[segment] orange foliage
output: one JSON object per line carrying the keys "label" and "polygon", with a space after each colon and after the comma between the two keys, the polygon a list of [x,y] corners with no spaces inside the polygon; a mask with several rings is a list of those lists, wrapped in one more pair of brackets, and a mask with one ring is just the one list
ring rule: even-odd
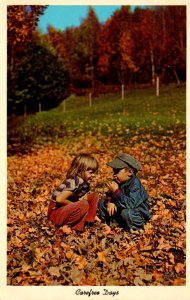
{"label": "orange foliage", "polygon": [[[7,191],[8,197],[8,236],[7,240],[8,262],[8,284],[13,285],[135,285],[185,285],[185,265],[186,231],[185,212],[185,182],[183,174],[185,169],[184,150],[182,145],[184,137],[181,133],[181,139],[173,136],[168,147],[156,149],[152,147],[153,137],[149,146],[142,141],[134,144],[133,149],[126,144],[112,148],[108,137],[105,146],[105,139],[99,139],[98,143],[92,142],[93,137],[89,138],[86,144],[87,137],[80,138],[76,144],[71,142],[69,146],[63,145],[47,146],[39,150],[35,150],[29,154],[8,157],[8,187]],[[152,220],[146,224],[143,232],[127,232],[114,225],[110,227],[97,222],[93,227],[86,228],[84,232],[79,235],[67,226],[57,228],[47,220],[47,209],[50,195],[54,189],[63,179],[73,158],[81,150],[81,144],[83,151],[89,152],[100,161],[100,169],[92,183],[92,190],[98,192],[101,196],[107,190],[103,180],[112,177],[110,170],[105,164],[118,152],[123,151],[135,156],[142,164],[142,171],[138,174],[149,193],[150,210],[152,214]],[[174,148],[178,149],[173,156]]]}

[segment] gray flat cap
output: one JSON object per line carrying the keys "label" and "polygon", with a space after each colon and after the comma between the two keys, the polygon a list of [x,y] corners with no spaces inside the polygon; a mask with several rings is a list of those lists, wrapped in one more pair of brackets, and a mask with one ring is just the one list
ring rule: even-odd
{"label": "gray flat cap", "polygon": [[132,167],[134,170],[139,171],[141,168],[141,166],[139,162],[134,158],[128,154],[124,153],[121,153],[117,155],[111,162],[107,163],[107,165],[115,169],[122,169],[126,167]]}

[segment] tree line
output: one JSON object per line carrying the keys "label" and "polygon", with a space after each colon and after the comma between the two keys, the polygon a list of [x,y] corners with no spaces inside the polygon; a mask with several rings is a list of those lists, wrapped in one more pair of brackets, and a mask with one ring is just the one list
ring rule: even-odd
{"label": "tree line", "polygon": [[20,114],[46,110],[55,107],[71,93],[97,95],[102,92],[110,92],[133,85],[143,84],[154,85],[158,75],[161,82],[167,84],[174,81],[178,83],[186,80],[186,6],[149,6],[142,8],[138,7],[132,12],[130,6],[121,6],[104,24],[100,23],[93,6],[89,6],[87,14],[78,27],[69,27],[64,30],[58,30],[51,26],[47,27],[47,33],[40,32],[37,27],[39,18],[48,6],[32,5],[10,5],[7,12],[8,42],[8,59],[7,63],[8,71],[8,114],[16,113]]}

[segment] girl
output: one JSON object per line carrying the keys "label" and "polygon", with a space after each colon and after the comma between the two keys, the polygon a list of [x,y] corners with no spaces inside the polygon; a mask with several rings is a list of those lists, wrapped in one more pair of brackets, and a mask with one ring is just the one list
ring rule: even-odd
{"label": "girl", "polygon": [[[67,225],[74,229],[78,231],[83,231],[85,222],[94,222],[97,210],[98,198],[95,193],[91,193],[87,194],[90,189],[89,182],[92,178],[94,173],[98,168],[98,163],[96,159],[87,154],[81,154],[77,156],[72,160],[71,166],[66,175],[66,179],[61,184],[52,194],[50,203],[48,209],[48,219],[52,221],[56,225],[60,226]],[[87,193],[86,197],[83,196]]]}

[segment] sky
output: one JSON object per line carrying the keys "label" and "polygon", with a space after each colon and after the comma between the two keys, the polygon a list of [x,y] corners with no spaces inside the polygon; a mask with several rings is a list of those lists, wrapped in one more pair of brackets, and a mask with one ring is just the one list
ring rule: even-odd
{"label": "sky", "polygon": [[[52,6],[48,6],[46,10],[44,11],[44,15],[41,16],[38,24],[38,28],[40,29],[42,33],[45,33],[48,25],[52,25],[54,28],[58,29],[63,30],[68,27],[75,26],[73,27],[77,27],[80,25],[81,21],[82,20],[86,18],[89,6],[87,5],[50,5]],[[120,5],[93,5],[94,9],[97,15],[100,22],[103,23],[117,10],[122,6]]]}

